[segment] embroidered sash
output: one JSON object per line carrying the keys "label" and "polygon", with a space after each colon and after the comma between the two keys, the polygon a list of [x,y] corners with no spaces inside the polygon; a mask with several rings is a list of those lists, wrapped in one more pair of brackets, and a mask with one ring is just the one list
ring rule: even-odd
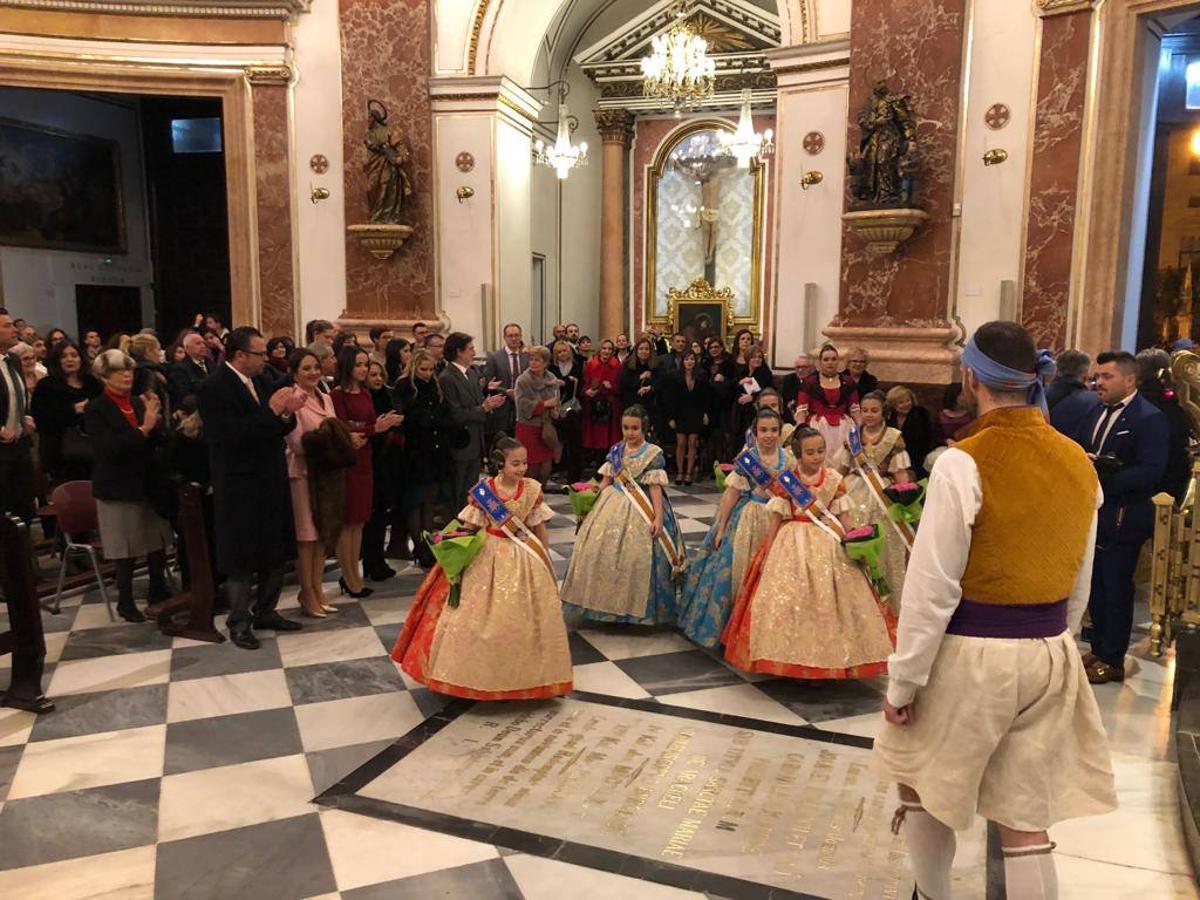
{"label": "embroidered sash", "polygon": [[836,541],[840,543],[844,533],[843,527],[830,511],[808,487],[797,474],[791,471],[784,471],[778,478],[779,485],[802,510],[810,520]]}
{"label": "embroidered sash", "polygon": [[848,439],[848,447],[857,472],[867,486],[869,493],[908,550],[911,551],[916,536],[912,528],[907,522],[898,522],[889,515],[889,509],[892,504],[884,492],[884,480],[874,461],[865,450],[860,429],[856,425],[851,428]]}
{"label": "embroidered sash", "polygon": [[[751,449],[746,449],[735,461],[736,466],[755,486],[764,491],[776,495],[780,491],[776,486],[776,474],[762,461],[755,454]],[[749,497],[756,502],[763,503],[768,501],[757,496],[751,490]],[[782,451],[779,452],[780,460],[782,467]]]}
{"label": "embroidered sash", "polygon": [[[636,480],[629,473],[624,464],[624,443],[619,443],[610,450],[608,461],[614,472],[614,482],[648,526],[653,527],[654,515],[653,504]],[[666,554],[674,572],[681,572],[686,564],[686,557],[682,549],[676,545],[664,526],[657,539],[659,544]]]}
{"label": "embroidered sash", "polygon": [[513,514],[506,504],[495,492],[487,481],[481,481],[472,489],[471,496],[487,514],[498,530],[519,547],[544,564],[553,579],[557,581],[547,549],[519,517]]}

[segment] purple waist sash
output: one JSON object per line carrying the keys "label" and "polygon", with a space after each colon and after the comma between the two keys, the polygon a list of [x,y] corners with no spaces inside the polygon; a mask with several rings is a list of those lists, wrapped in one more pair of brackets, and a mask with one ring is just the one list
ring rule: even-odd
{"label": "purple waist sash", "polygon": [[1055,637],[1067,630],[1067,599],[1049,603],[1028,605],[1008,605],[988,604],[962,599],[947,627],[946,633],[971,637],[1010,639]]}

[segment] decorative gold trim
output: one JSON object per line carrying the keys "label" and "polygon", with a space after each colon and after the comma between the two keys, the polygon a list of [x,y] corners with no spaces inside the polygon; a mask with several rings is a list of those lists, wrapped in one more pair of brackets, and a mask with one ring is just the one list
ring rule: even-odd
{"label": "decorative gold trim", "polygon": [[[688,121],[664,137],[656,151],[651,163],[645,170],[643,281],[643,326],[651,323],[667,325],[670,317],[655,314],[657,203],[656,181],[662,176],[669,154],[680,142],[696,132],[715,129],[733,132],[736,126],[726,120],[714,118],[699,118]],[[751,267],[749,316],[735,316],[734,323],[751,325],[757,330],[762,317],[762,269],[764,253],[766,172],[763,163],[751,163],[751,172],[755,175]]]}
{"label": "decorative gold trim", "polygon": [[839,58],[781,66],[772,66],[772,71],[778,76],[825,70],[849,66],[849,55]]}
{"label": "decorative gold trim", "polygon": [[290,83],[292,75],[292,68],[286,64],[271,64],[269,65],[257,65],[247,66],[243,69],[244,75],[250,84],[254,86],[274,85],[279,86],[284,86]]}
{"label": "decorative gold trim", "polygon": [[467,74],[476,74],[475,68],[482,26],[490,5],[490,0],[479,0],[472,26],[468,44]]}
{"label": "decorative gold trim", "polygon": [[241,0],[229,3],[213,2],[202,4],[163,2],[157,3],[115,0],[0,0],[0,6],[43,10],[171,17],[264,18],[287,20],[298,14],[306,12],[310,9],[309,0]]}

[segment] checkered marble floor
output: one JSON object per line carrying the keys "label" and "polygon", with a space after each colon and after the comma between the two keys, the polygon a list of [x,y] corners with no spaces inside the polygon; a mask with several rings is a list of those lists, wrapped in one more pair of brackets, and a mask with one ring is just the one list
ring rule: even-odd
{"label": "checkered marble floor", "polygon": [[[313,804],[311,800],[443,707],[445,700],[409,680],[387,657],[423,574],[410,567],[361,602],[336,599],[339,614],[278,636],[265,631],[259,652],[162,636],[152,625],[113,624],[94,593],[66,601],[61,616],[45,615],[48,658],[45,686],[59,709],[46,717],[0,708],[0,898],[295,898],[606,898],[617,895],[655,900],[702,895]],[[1175,816],[1174,769],[1166,742],[1172,664],[1145,660],[1138,675],[1098,690],[1117,764],[1123,809],[1114,815],[1066,825],[1055,831],[1063,896],[1195,896]],[[669,629],[649,630],[585,628],[570,635],[577,689],[872,737],[878,725],[882,681],[812,685],[736,672]],[[694,545],[712,522],[718,497],[709,486],[670,490],[682,530]],[[565,496],[549,500],[563,515],[549,526],[552,556],[562,574],[573,546],[574,526]],[[298,607],[293,586],[280,605],[286,615]]]}

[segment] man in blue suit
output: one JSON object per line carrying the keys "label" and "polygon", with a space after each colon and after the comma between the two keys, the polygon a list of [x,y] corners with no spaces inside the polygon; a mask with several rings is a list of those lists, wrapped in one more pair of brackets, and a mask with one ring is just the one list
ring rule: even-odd
{"label": "man in blue suit", "polygon": [[[1076,438],[1086,418],[1094,413],[1100,402],[1096,392],[1087,388],[1086,378],[1091,361],[1088,355],[1076,350],[1065,350],[1056,357],[1058,375],[1045,390],[1052,426],[1066,437]],[[1085,442],[1085,449],[1089,449]]]}
{"label": "man in blue suit", "polygon": [[[1124,680],[1124,659],[1130,643],[1134,601],[1134,574],[1141,546],[1153,532],[1153,507],[1150,499],[1162,477],[1167,458],[1168,427],[1165,415],[1136,391],[1137,368],[1134,355],[1123,351],[1108,351],[1097,356],[1096,382],[1098,403],[1082,418],[1073,436],[1095,461],[1105,499],[1099,513],[1089,608],[1094,635],[1084,660],[1090,682],[1097,684]],[[1060,403],[1055,412],[1071,401]]]}

